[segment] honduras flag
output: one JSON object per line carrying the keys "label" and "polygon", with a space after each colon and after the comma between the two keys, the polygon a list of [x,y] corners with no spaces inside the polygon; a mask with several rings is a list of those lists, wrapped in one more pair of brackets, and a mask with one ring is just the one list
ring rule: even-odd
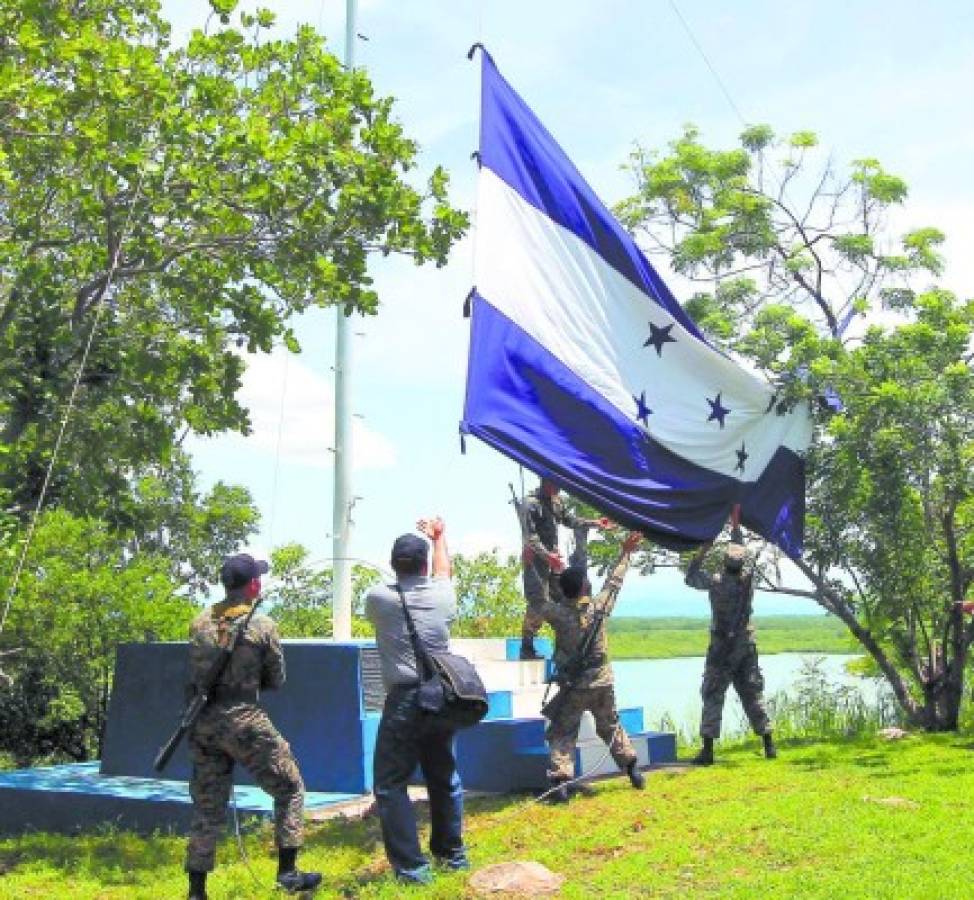
{"label": "honduras flag", "polygon": [[803,545],[804,465],[802,457],[811,437],[811,418],[806,406],[779,414],[772,388],[711,347],[625,230],[614,219],[546,129],[501,76],[487,52],[482,53],[482,103],[472,322],[464,417],[460,428],[631,528],[639,529],[665,547],[687,548],[718,535],[734,504],[741,504],[742,523],[797,557]]}

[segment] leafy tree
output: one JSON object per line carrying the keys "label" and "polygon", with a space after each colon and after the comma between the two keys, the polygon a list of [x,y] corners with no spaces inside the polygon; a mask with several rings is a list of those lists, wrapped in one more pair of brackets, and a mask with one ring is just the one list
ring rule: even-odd
{"label": "leafy tree", "polygon": [[516,556],[501,557],[498,553],[483,552],[471,558],[458,554],[453,559],[454,583],[458,601],[458,616],[455,633],[462,636],[477,637],[518,635],[520,631],[526,603],[521,588],[521,565]]}
{"label": "leafy tree", "polygon": [[168,464],[149,468],[134,483],[131,496],[124,498],[125,514],[119,521],[128,525],[130,536],[120,531],[120,540],[124,540],[133,553],[146,552],[163,555],[169,560],[171,576],[183,586],[191,597],[201,597],[216,579],[223,558],[237,550],[258,527],[259,515],[248,489],[219,482],[208,491],[199,491],[188,456],[179,451]]}
{"label": "leafy tree", "polygon": [[301,27],[290,40],[266,39],[273,13],[242,14],[237,28],[228,23],[234,3],[219,3],[223,27],[193,33],[185,47],[173,47],[157,0],[0,0],[0,443],[8,448],[0,463],[0,481],[24,516],[39,494],[67,396],[90,339],[92,348],[78,390],[77,407],[51,486],[51,498],[73,511],[127,527],[119,497],[131,498],[141,481],[172,460],[186,430],[204,434],[249,429],[248,416],[235,397],[245,362],[234,346],[267,353],[276,339],[299,350],[288,321],[310,306],[340,305],[346,312],[375,313],[379,303],[366,268],[369,252],[409,254],[418,262],[444,263],[450,246],[466,226],[466,216],[447,204],[447,175],[438,167],[422,188],[411,183],[417,148],[394,119],[392,99],[376,96],[364,71],[346,71],[311,27]]}
{"label": "leafy tree", "polygon": [[[333,636],[332,571],[330,567],[317,566],[309,560],[310,552],[301,544],[289,543],[273,550],[271,556],[271,577],[265,597],[269,615],[277,621],[282,636],[286,638],[329,637]],[[380,577],[379,572],[370,566],[358,563],[353,566],[352,579],[353,605],[353,636],[360,637],[372,634],[372,627],[364,618],[364,600],[366,592]]]}
{"label": "leafy tree", "polygon": [[[23,575],[0,640],[0,652],[14,648],[18,651],[4,660],[4,668],[13,680],[0,694],[0,749],[11,752],[22,765],[41,757],[88,759],[100,751],[118,644],[128,641],[183,639],[196,606],[178,593],[167,558],[146,552],[131,557],[118,542],[116,535],[97,520],[79,518],[59,509],[42,514],[27,556]],[[0,592],[6,598],[10,575],[0,576]]]}
{"label": "leafy tree", "polygon": [[[459,554],[453,557],[453,578],[458,600],[458,619],[453,634],[474,637],[505,636],[519,633],[524,610],[524,600],[520,584],[521,565],[515,557],[502,558],[494,553],[481,553],[471,559]],[[277,621],[283,637],[330,637],[332,633],[332,572],[330,567],[316,566],[310,559],[310,553],[303,545],[291,543],[275,549],[271,555],[271,577],[265,595],[268,613]],[[371,625],[364,617],[364,601],[368,590],[384,577],[381,572],[367,565],[356,564],[353,569],[353,634],[357,637],[371,636],[374,632]]]}
{"label": "leafy tree", "polygon": [[[719,347],[750,359],[769,379],[781,404],[811,402],[816,430],[808,460],[808,522],[805,556],[796,563],[813,590],[785,586],[776,552],[766,547],[764,573],[772,588],[810,596],[846,624],[888,681],[910,722],[932,730],[956,729],[974,626],[965,622],[958,605],[974,578],[971,459],[974,452],[974,395],[970,362],[974,306],[940,289],[917,290],[917,282],[941,274],[940,230],[919,228],[893,239],[887,214],[907,198],[907,185],[872,159],[854,161],[848,171],[839,171],[830,159],[819,163],[815,135],[803,131],[779,141],[766,125],[746,129],[739,148],[717,151],[704,146],[691,127],[663,155],[638,151],[631,160],[638,191],[618,208],[626,223],[683,276],[701,285],[685,307]],[[834,414],[818,398],[838,394],[844,409]]]}

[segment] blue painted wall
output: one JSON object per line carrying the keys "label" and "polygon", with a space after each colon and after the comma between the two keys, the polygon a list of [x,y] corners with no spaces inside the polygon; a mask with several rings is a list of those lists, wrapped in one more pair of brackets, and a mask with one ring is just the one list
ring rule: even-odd
{"label": "blue painted wall", "polygon": [[[362,793],[371,787],[371,754],[364,737],[359,658],[360,644],[339,644],[321,641],[285,641],[284,650],[288,680],[283,689],[262,695],[262,706],[292,746],[308,790]],[[159,748],[175,728],[182,706],[182,688],[186,681],[186,643],[126,644],[119,649],[113,695],[111,699],[101,771],[105,774],[153,777],[152,762]],[[166,769],[166,778],[188,780],[190,767],[184,743]],[[251,784],[241,771],[239,780]]]}

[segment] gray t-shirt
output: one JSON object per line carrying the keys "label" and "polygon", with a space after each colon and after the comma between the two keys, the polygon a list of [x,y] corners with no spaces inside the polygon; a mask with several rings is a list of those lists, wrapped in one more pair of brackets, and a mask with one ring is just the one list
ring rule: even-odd
{"label": "gray t-shirt", "polygon": [[[397,685],[418,683],[419,678],[415,656],[410,639],[399,594],[394,585],[378,584],[369,591],[365,604],[366,617],[374,624],[384,683],[387,690]],[[418,635],[426,650],[440,652],[449,650],[449,624],[456,618],[457,606],[455,594],[451,579],[440,576],[403,576],[399,580]]]}

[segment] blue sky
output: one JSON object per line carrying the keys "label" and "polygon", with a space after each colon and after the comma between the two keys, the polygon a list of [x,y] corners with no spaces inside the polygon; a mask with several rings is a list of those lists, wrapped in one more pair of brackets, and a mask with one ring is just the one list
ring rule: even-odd
{"label": "blue sky", "polygon": [[[485,42],[502,71],[561,143],[606,202],[614,203],[632,191],[631,179],[621,168],[635,142],[661,148],[688,122],[696,123],[709,143],[730,146],[742,128],[740,120],[691,42],[669,0],[516,3],[505,0],[360,0],[356,63],[367,68],[379,92],[397,97],[398,117],[420,145],[424,172],[441,163],[451,172],[455,205],[473,208],[475,169],[469,155],[477,144],[479,68],[464,57],[473,41]],[[677,0],[681,11],[747,123],[769,122],[778,132],[813,129],[838,163],[874,155],[911,185],[910,199],[894,223],[901,227],[934,224],[948,232],[948,269],[942,283],[965,295],[974,294],[974,264],[966,247],[974,190],[968,167],[974,151],[970,88],[974,81],[974,10],[959,2],[874,4]],[[353,393],[356,414],[354,555],[384,562],[392,539],[425,513],[443,514],[454,549],[514,548],[519,538],[506,487],[518,469],[473,439],[462,457],[456,432],[462,404],[468,326],[460,311],[471,280],[470,243],[458,244],[446,269],[416,268],[406,261],[376,261],[373,272],[383,305],[379,316],[355,323]],[[205,483],[220,479],[248,485],[261,509],[264,524],[254,548],[300,540],[321,560],[330,555],[333,313],[317,312],[304,317],[297,330],[305,352],[287,360],[281,355],[253,359],[243,395],[254,417],[255,434],[193,442],[192,449]],[[303,20],[320,27],[339,56],[343,49],[345,0],[269,2],[283,34]],[[701,601],[666,573],[627,585],[619,612],[646,612],[655,597],[667,598],[667,612],[702,611]],[[162,4],[179,37],[203,21],[202,3],[173,0]],[[803,601],[779,600],[764,609],[808,609]]]}

